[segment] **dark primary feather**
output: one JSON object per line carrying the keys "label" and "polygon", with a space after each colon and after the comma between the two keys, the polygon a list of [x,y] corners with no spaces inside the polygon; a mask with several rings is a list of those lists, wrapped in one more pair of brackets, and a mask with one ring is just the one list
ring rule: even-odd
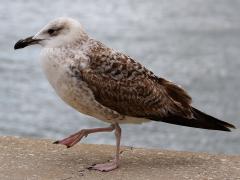
{"label": "dark primary feather", "polygon": [[89,68],[81,70],[81,79],[85,81],[94,94],[96,100],[101,104],[123,115],[145,118],[157,121],[161,121],[174,124],[200,128],[221,130],[226,131],[235,126],[224,122],[203,113],[196,109],[191,107],[191,97],[186,92],[186,91],[173,83],[161,78],[156,77],[154,74],[128,56],[108,48],[99,42],[93,46],[88,55],[90,62]]}
{"label": "dark primary feather", "polygon": [[198,128],[214,130],[227,131],[231,131],[231,128],[235,129],[235,126],[233,125],[206,114],[197,109],[193,107],[192,106],[193,115],[194,113],[194,118],[188,119],[180,116],[172,115],[162,118],[157,117],[153,117],[149,118],[152,119],[154,121],[160,121],[168,123],[173,124],[191,127]]}

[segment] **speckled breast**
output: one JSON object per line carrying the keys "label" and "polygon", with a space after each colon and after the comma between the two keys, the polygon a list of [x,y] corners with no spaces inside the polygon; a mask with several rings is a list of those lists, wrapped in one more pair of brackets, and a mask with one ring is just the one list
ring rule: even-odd
{"label": "speckled breast", "polygon": [[103,106],[96,101],[92,92],[87,86],[87,84],[81,80],[81,77],[74,77],[71,71],[71,60],[66,58],[67,59],[62,59],[55,56],[50,56],[45,54],[42,55],[41,63],[48,80],[57,93],[61,98],[63,100],[68,104],[80,112],[97,118],[108,122],[114,119],[118,119],[119,114],[112,110]]}

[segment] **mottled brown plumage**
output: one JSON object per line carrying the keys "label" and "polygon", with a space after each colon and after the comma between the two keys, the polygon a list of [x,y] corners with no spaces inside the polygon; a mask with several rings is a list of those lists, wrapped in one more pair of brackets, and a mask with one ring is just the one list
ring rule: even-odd
{"label": "mottled brown plumage", "polygon": [[192,118],[191,105],[190,107],[191,100],[190,96],[182,88],[162,78],[159,78],[139,63],[128,56],[113,50],[99,42],[94,44],[89,53],[89,67],[85,69],[81,70],[81,77],[88,85],[88,86],[92,91],[97,101],[101,104],[118,112],[123,115],[148,118],[156,116],[161,117],[165,117],[170,114],[174,114],[188,118]]}
{"label": "mottled brown plumage", "polygon": [[128,116],[133,117],[149,119],[155,121],[161,121],[173,124],[199,128],[221,130],[226,131],[230,131],[230,128],[235,128],[233,125],[217,119],[202,112],[196,109],[191,106],[192,99],[184,89],[173,83],[162,78],[157,77],[154,73],[147,69],[142,65],[134,60],[130,57],[113,49],[107,47],[103,44],[95,40],[90,39],[89,41],[90,47],[86,54],[88,57],[89,66],[83,69],[79,68],[78,69],[79,78],[86,83],[93,93],[96,101],[98,101],[103,106],[113,110],[124,116]]}

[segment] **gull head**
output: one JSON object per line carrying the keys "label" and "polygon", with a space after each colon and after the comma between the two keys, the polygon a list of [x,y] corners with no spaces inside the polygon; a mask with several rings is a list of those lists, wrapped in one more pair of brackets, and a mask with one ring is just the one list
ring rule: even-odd
{"label": "gull head", "polygon": [[58,18],[52,21],[42,28],[36,35],[23,39],[20,40],[15,44],[14,49],[20,49],[31,45],[38,44],[44,47],[48,48],[52,48],[59,47],[72,43],[76,41],[80,41],[85,39],[89,36],[84,32],[83,28],[79,22],[71,18],[65,18],[61,17],[63,18]]}

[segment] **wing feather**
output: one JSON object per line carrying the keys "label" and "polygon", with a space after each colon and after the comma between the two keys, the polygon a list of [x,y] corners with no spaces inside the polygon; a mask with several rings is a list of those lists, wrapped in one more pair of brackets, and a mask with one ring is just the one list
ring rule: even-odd
{"label": "wing feather", "polygon": [[192,116],[190,102],[191,104],[191,99],[183,89],[168,81],[162,78],[158,78],[154,74],[139,63],[138,63],[128,56],[106,47],[103,44],[99,43],[93,47],[91,54],[89,52],[89,67],[85,69],[81,70],[81,77],[88,85],[88,86],[92,91],[96,99],[99,103],[124,115],[138,117],[165,117],[171,114],[175,114],[187,117]]}

